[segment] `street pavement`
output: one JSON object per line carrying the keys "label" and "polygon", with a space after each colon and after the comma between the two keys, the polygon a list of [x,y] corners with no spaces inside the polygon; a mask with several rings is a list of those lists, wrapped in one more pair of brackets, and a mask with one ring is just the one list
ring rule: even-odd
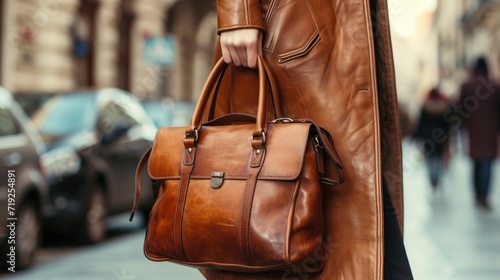
{"label": "street pavement", "polygon": [[491,197],[492,211],[486,212],[476,207],[471,184],[471,162],[464,154],[459,145],[449,164],[442,182],[437,191],[433,191],[427,179],[426,167],[422,158],[414,146],[404,141],[404,156],[405,234],[405,242],[415,279],[432,280],[500,280],[500,161],[496,161],[493,168],[491,185],[492,189]]}
{"label": "street pavement", "polygon": [[[486,212],[477,208],[473,200],[470,175],[471,166],[468,158],[459,151],[452,158],[442,182],[437,191],[433,191],[427,178],[425,163],[421,155],[412,143],[404,141],[405,229],[405,243],[415,279],[430,280],[500,280],[500,162],[495,163],[493,175],[492,212]],[[2,279],[25,280],[131,280],[135,279],[189,280],[204,279],[197,270],[164,262],[158,263],[147,260],[142,253],[144,230],[140,229],[126,235],[118,237],[105,244],[89,247],[56,260],[44,263],[26,271],[0,275]]]}
{"label": "street pavement", "polygon": [[[197,270],[186,267],[164,262],[160,263],[147,260],[142,253],[142,247],[145,233],[143,229],[138,230],[134,229],[135,225],[127,225],[129,219],[124,215],[117,225],[111,226],[115,229],[120,228],[125,231],[128,227],[132,233],[116,237],[102,245],[97,245],[85,248],[76,253],[64,256],[60,259],[44,263],[25,271],[0,275],[0,279],[33,280],[152,280],[156,279],[167,280],[200,280],[205,279]],[[133,220],[139,224],[141,223],[135,219]]]}

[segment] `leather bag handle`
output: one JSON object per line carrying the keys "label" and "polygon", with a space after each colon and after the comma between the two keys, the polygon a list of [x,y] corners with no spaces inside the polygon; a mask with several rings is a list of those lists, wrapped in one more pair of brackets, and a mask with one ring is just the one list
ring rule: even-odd
{"label": "leather bag handle", "polygon": [[[281,101],[278,94],[278,90],[276,82],[274,78],[271,74],[272,72],[268,64],[263,59],[263,64],[266,71],[266,76],[268,80],[271,92],[271,96],[273,108],[274,116],[275,119],[283,118],[284,116],[282,110]],[[210,109],[208,116],[208,122],[212,121],[215,117],[215,110],[217,98],[220,86],[222,82],[224,74],[226,70],[221,72],[218,78],[214,91],[211,104]]]}
{"label": "leather bag handle", "polygon": [[253,115],[242,113],[234,113],[230,114],[227,114],[204,123],[204,126],[216,126],[232,124],[239,123],[255,123],[256,119],[257,118]]}
{"label": "leather bag handle", "polygon": [[[198,132],[201,128],[203,124],[203,116],[209,100],[215,93],[214,88],[218,83],[220,75],[223,74],[228,66],[222,58],[221,58],[212,69],[202,90],[193,114],[189,127],[186,132],[184,143],[185,148],[194,148],[198,139]],[[267,124],[266,103],[266,77],[271,80],[269,71],[264,65],[263,59],[259,56],[257,61],[259,76],[259,95],[255,125],[256,126],[252,135],[252,147],[255,149],[262,149],[265,144],[265,136]]]}

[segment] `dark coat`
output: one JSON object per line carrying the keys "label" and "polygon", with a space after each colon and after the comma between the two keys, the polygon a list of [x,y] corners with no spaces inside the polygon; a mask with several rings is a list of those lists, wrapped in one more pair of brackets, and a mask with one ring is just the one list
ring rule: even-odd
{"label": "dark coat", "polygon": [[[363,279],[364,280],[383,279],[384,249],[382,180],[385,180],[397,212],[401,228],[403,215],[402,208],[402,192],[401,141],[387,6],[386,1],[352,0],[297,0],[293,1],[271,0],[217,0],[218,24],[219,31],[253,27],[264,31],[263,46],[264,57],[276,79],[285,115],[292,118],[310,118],[329,131],[332,135],[343,164],[347,180],[342,184],[332,188],[325,188],[325,220],[326,224],[325,241],[332,250],[328,254],[324,269],[319,274],[307,275],[309,280]],[[255,113],[257,85],[255,71],[243,68],[232,68],[225,77],[217,101],[219,112],[244,112]],[[202,271],[208,279],[285,279],[283,272],[254,274],[235,273],[219,271]],[[221,57],[220,48],[214,58]]]}
{"label": "dark coat", "polygon": [[498,154],[498,139],[500,124],[500,84],[488,80],[480,76],[470,78],[461,86],[460,99],[456,109],[458,115],[462,120],[468,136],[468,151],[471,158],[475,160],[490,160],[495,158]]}
{"label": "dark coat", "polygon": [[420,142],[423,147],[424,156],[430,156],[435,155],[442,156],[449,142],[450,122],[445,119],[445,113],[451,108],[446,100],[435,100],[431,99],[425,101],[421,109],[416,129],[413,135],[413,138]]}

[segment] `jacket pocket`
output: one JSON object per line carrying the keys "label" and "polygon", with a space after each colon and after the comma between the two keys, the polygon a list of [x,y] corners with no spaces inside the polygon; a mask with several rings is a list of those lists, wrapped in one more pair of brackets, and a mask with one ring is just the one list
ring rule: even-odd
{"label": "jacket pocket", "polygon": [[296,58],[306,55],[316,44],[320,39],[319,31],[309,8],[306,0],[272,0],[266,15],[266,33],[264,37],[263,50],[271,54],[277,58],[280,64]]}

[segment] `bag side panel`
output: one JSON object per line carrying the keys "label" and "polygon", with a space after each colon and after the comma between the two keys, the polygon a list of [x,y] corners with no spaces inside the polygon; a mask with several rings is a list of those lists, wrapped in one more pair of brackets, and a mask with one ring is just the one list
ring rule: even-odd
{"label": "bag side panel", "polygon": [[159,195],[150,214],[144,247],[144,252],[147,257],[152,260],[164,260],[167,258],[177,258],[180,252],[176,252],[174,241],[175,239],[175,235],[180,233],[180,231],[174,232],[174,218],[176,206],[173,202],[177,201],[179,186],[179,180],[167,180],[161,185]]}
{"label": "bag side panel", "polygon": [[175,178],[180,179],[181,172],[180,167],[182,160],[184,148],[184,144],[185,132],[187,131],[187,127],[162,127],[157,132],[153,145],[150,158],[148,164],[148,173],[151,178],[156,179],[160,179]]}
{"label": "bag side panel", "polygon": [[323,211],[323,189],[325,186],[320,183],[316,154],[313,144],[314,138],[311,137],[307,146],[301,175],[297,181],[297,191],[294,198],[293,205],[294,206],[293,221],[290,226],[291,231],[290,235],[289,252],[289,257],[291,262],[296,264],[301,271],[315,271],[322,267],[322,263],[325,259],[322,255],[321,246],[323,239],[324,222]]}
{"label": "bag side panel", "polygon": [[[314,255],[321,255],[321,245],[323,233],[323,219],[322,188],[320,184],[316,156],[311,139],[308,144],[306,152],[302,151],[295,151],[299,154],[305,154],[300,175],[296,180],[287,181],[258,179],[253,205],[251,221],[251,245],[253,258],[257,265],[264,265],[266,261],[272,262],[283,261],[292,263],[295,268],[303,270],[302,265],[307,265],[310,271],[321,268],[322,259]],[[274,158],[268,156],[265,163],[270,164]],[[290,154],[294,151],[285,150]]]}

